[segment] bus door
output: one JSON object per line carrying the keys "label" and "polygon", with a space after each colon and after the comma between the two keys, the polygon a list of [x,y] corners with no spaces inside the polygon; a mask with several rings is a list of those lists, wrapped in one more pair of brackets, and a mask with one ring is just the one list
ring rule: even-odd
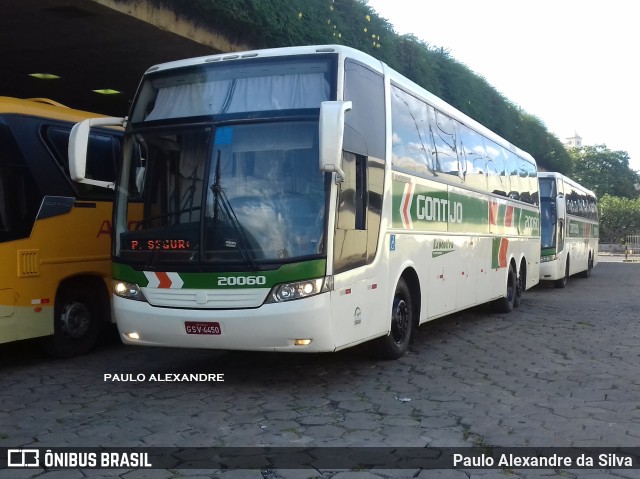
{"label": "bus door", "polygon": [[15,308],[15,299],[14,290],[10,288],[0,289],[0,343],[11,341],[18,339],[18,329],[15,320],[16,315]]}
{"label": "bus door", "polygon": [[12,133],[4,118],[0,118],[0,343],[12,341],[20,338],[17,320],[18,297],[19,293],[16,289],[17,261],[16,252],[19,248],[18,244],[22,244],[30,235],[39,205],[39,192]]}

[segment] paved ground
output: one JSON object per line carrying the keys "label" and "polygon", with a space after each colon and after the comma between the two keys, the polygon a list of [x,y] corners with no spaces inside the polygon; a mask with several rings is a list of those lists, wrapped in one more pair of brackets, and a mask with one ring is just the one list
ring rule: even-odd
{"label": "paved ground", "polygon": [[[509,315],[496,315],[484,306],[421,326],[407,357],[391,362],[375,361],[359,349],[328,355],[290,355],[133,348],[112,341],[90,356],[64,361],[46,359],[26,344],[0,346],[0,447],[159,446],[165,447],[210,446],[363,446],[424,447],[493,446],[640,447],[640,324],[639,320],[640,265],[621,262],[621,257],[603,257],[590,279],[571,278],[565,290],[542,286],[526,293],[522,306]],[[530,477],[561,478],[640,477],[640,470],[504,470],[396,470],[374,471],[231,470],[217,473],[204,470],[86,470],[82,471],[0,470],[0,478],[41,477],[45,479],[97,477],[147,478],[216,477],[227,479],[295,479],[302,478],[367,479],[395,477],[441,478]],[[224,381],[178,383],[149,381],[150,375],[168,373],[224,374]],[[104,374],[145,375],[143,382],[104,381]]]}

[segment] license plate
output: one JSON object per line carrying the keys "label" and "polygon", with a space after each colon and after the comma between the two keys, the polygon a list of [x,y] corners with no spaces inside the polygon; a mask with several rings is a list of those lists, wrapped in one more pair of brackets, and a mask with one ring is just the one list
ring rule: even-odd
{"label": "license plate", "polygon": [[219,322],[203,322],[185,321],[185,330],[187,334],[217,335],[221,335],[221,330]]}

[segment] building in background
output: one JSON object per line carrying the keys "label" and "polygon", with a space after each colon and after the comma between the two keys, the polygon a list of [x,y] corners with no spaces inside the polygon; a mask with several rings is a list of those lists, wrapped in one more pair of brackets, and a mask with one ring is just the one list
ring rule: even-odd
{"label": "building in background", "polygon": [[572,147],[581,148],[582,146],[582,139],[577,132],[574,132],[574,136],[572,137],[566,138],[566,140],[564,143],[566,147]]}

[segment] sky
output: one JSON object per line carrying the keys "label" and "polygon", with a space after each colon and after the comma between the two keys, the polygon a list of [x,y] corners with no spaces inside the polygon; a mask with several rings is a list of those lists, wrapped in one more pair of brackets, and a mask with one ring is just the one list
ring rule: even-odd
{"label": "sky", "polygon": [[631,169],[640,170],[640,29],[634,1],[626,0],[368,0],[369,6],[390,23],[398,34],[411,33],[431,46],[445,48],[452,57],[483,77],[507,99],[541,120],[549,131],[563,142],[578,133],[584,145],[606,144],[607,149],[629,153]]}

